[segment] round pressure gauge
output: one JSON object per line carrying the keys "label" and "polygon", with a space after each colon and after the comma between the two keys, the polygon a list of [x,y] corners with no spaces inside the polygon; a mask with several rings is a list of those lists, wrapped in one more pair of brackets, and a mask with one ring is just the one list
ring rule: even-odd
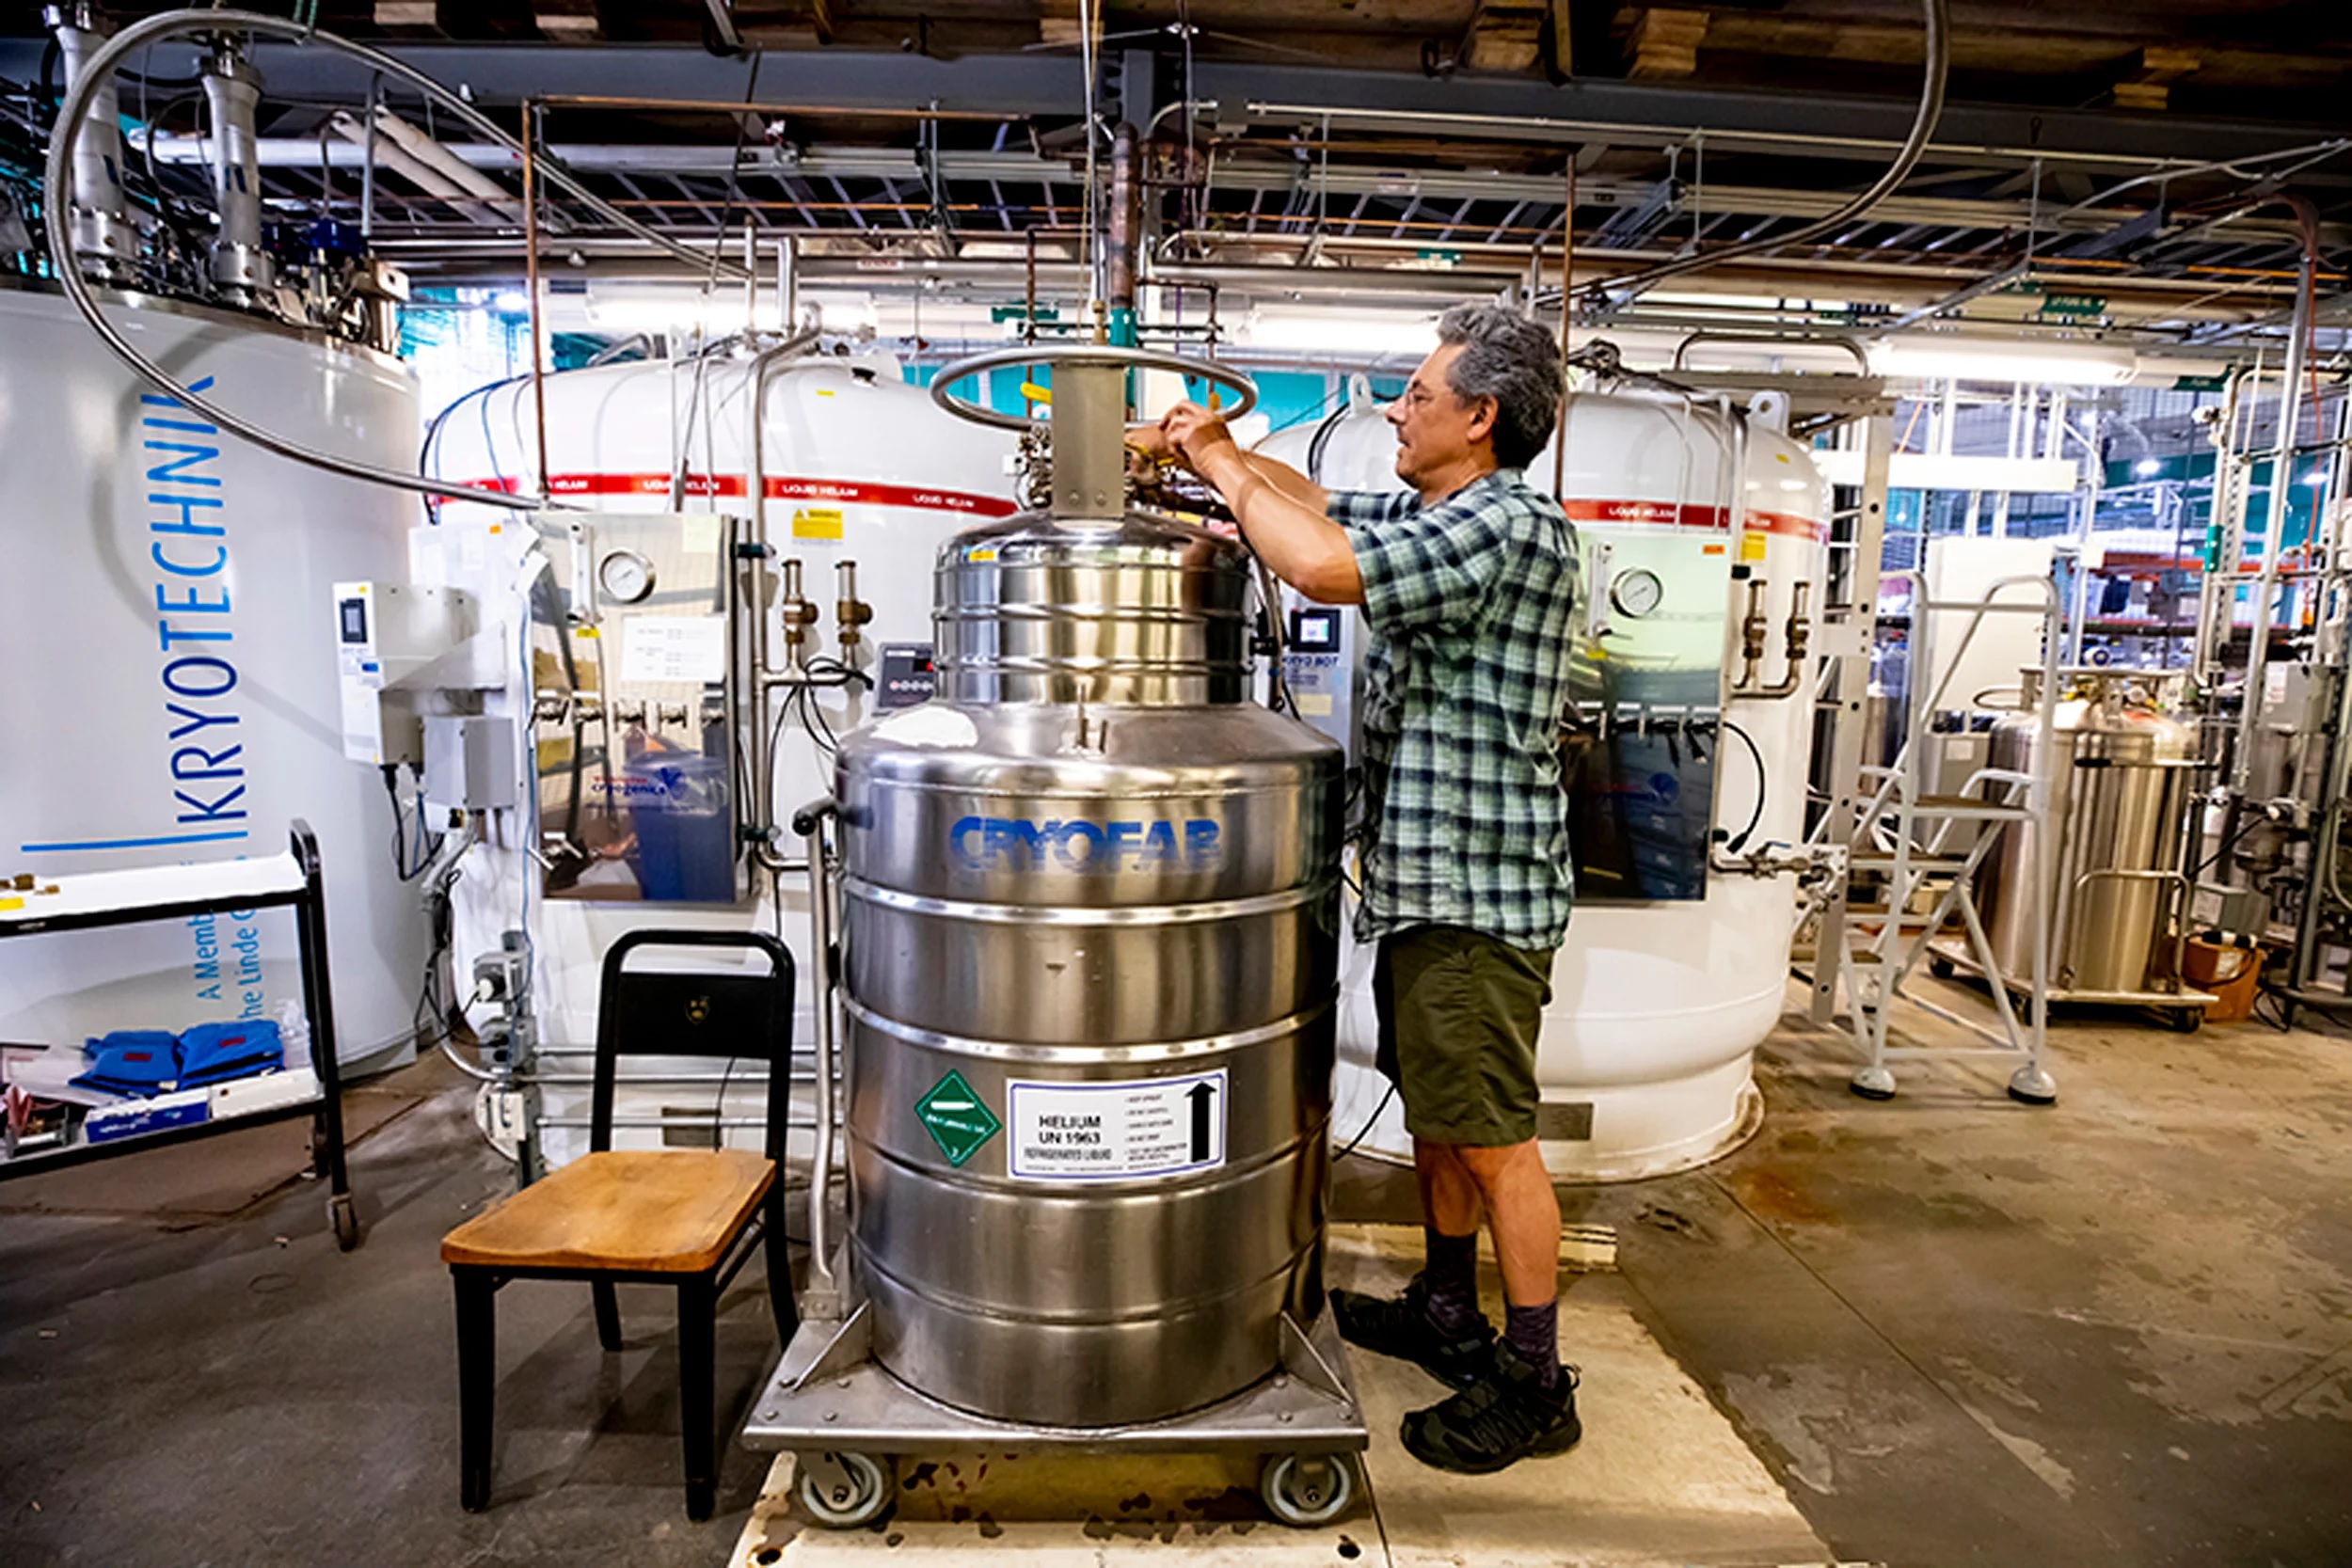
{"label": "round pressure gauge", "polygon": [[605,595],[615,603],[635,604],[648,596],[654,588],[655,575],[651,562],[643,555],[633,550],[622,549],[607,554],[598,565],[598,582]]}
{"label": "round pressure gauge", "polygon": [[1610,590],[1611,605],[1621,614],[1633,618],[1646,616],[1658,609],[1663,598],[1663,583],[1656,573],[1645,568],[1632,568],[1616,574]]}

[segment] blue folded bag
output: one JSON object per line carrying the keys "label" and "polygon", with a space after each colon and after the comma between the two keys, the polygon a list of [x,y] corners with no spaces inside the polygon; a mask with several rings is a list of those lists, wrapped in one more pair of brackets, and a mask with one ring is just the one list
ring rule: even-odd
{"label": "blue folded bag", "polygon": [[209,1023],[193,1026],[179,1035],[180,1080],[183,1087],[195,1087],[254,1074],[283,1066],[283,1050],[278,1024],[267,1018],[230,1023]]}
{"label": "blue folded bag", "polygon": [[84,1051],[91,1065],[71,1081],[74,1085],[128,1098],[145,1099],[173,1088],[181,1075],[178,1038],[168,1032],[152,1030],[115,1030],[103,1037],[87,1038]]}

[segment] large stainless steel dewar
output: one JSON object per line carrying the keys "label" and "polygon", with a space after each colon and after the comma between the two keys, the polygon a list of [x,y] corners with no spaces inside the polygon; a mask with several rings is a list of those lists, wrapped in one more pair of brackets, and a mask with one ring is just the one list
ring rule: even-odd
{"label": "large stainless steel dewar", "polygon": [[[2157,973],[2158,943],[2172,939],[2173,912],[2185,888],[2181,847],[2199,754],[2196,729],[2160,707],[2156,695],[2166,674],[2127,670],[2070,670],[2056,713],[2052,744],[2050,833],[2057,850],[2051,918],[2053,990],[2074,993],[2134,996],[2150,992],[2177,970]],[[1979,898],[1994,958],[2009,977],[2030,974],[2031,937],[2026,882],[2041,847],[2028,825],[2020,824],[2007,833],[1979,882]],[[2035,770],[2035,706],[2042,673],[2026,671],[2021,710],[1995,722],[1990,744],[1989,767],[2024,772]]]}
{"label": "large stainless steel dewar", "polygon": [[[1306,1322],[1319,1310],[1336,976],[1342,752],[1320,735],[1248,701],[1249,562],[1238,546],[1199,530],[1140,515],[1083,526],[1029,513],[961,534],[937,562],[936,701],[846,740],[838,762],[851,1230],[880,1361],[908,1383],[957,1406],[1005,1418],[1089,1427],[1158,1418],[1223,1399],[1277,1369],[1283,1311]],[[926,1118],[943,1083],[1005,1124],[970,1151]]]}
{"label": "large stainless steel dewar", "polygon": [[[951,383],[992,368],[1052,367],[1052,449],[1043,506],[959,534],[935,561],[935,696],[844,739],[833,795],[794,817],[810,849],[813,952],[837,948],[849,1197],[847,1246],[829,1243],[828,1143],[818,1142],[802,1322],[745,1429],[745,1442],[799,1455],[798,1497],[822,1524],[854,1528],[887,1510],[898,1456],[982,1449],[1239,1450],[1261,1457],[1260,1494],[1284,1524],[1320,1526],[1352,1507],[1367,1433],[1322,1284],[1339,944],[1343,752],[1333,740],[1253,701],[1253,563],[1239,544],[1160,513],[1129,510],[1123,444],[1127,376],[1140,368],[1204,375],[1251,400],[1249,385],[1216,368],[1132,349],[1059,343],[983,356],[943,370],[933,396],[969,419],[1002,419],[946,393]],[[821,969],[816,1048],[818,1124],[829,1124],[834,1010]]]}

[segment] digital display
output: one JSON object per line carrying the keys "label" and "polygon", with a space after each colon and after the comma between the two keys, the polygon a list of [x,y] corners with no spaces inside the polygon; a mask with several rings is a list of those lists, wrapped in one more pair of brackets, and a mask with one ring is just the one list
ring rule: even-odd
{"label": "digital display", "polygon": [[368,639],[366,621],[366,602],[363,598],[354,597],[339,601],[341,630],[341,641],[347,643],[365,643]]}
{"label": "digital display", "polygon": [[1327,649],[1336,645],[1337,617],[1333,612],[1327,610],[1299,612],[1294,638],[1295,644],[1303,649]]}

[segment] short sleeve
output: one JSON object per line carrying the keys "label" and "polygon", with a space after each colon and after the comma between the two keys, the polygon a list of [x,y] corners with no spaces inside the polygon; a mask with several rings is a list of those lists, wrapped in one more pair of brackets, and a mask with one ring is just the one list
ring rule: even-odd
{"label": "short sleeve", "polygon": [[1335,490],[1328,492],[1327,515],[1331,521],[1349,531],[1389,523],[1408,513],[1418,503],[1418,497],[1408,490],[1391,492]]}
{"label": "short sleeve", "polygon": [[1363,589],[1363,610],[1372,627],[1384,635],[1458,628],[1471,623],[1484,609],[1504,567],[1510,514],[1486,496],[1457,493],[1454,498],[1350,535]]}

